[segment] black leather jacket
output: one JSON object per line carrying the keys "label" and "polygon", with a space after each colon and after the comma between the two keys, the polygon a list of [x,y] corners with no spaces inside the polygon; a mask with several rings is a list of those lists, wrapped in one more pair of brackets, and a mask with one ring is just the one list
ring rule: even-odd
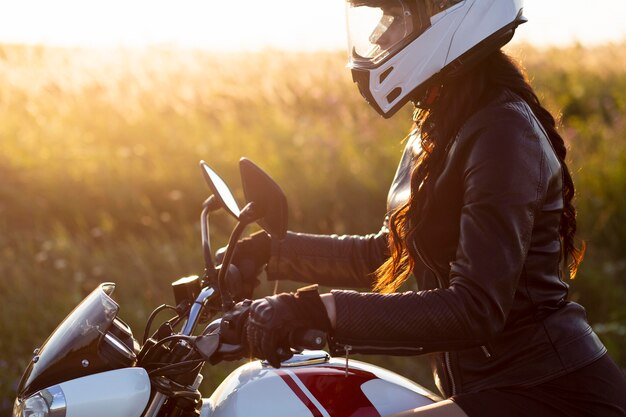
{"label": "black leather jacket", "polygon": [[[339,353],[348,345],[357,353],[419,354],[435,352],[436,383],[445,396],[497,387],[533,385],[582,367],[603,355],[606,350],[587,322],[584,308],[566,300],[568,287],[561,279],[562,250],[559,235],[560,216],[563,208],[561,167],[545,133],[527,104],[512,94],[504,94],[471,117],[458,134],[449,152],[444,170],[436,181],[431,216],[416,245],[421,259],[414,272],[420,290],[394,294],[360,293],[353,291],[333,291],[337,308],[337,324],[331,343]],[[297,280],[335,286],[370,286],[372,273],[387,257],[386,230],[384,226],[378,234],[366,236],[321,236],[289,233],[285,241],[276,244],[268,268],[269,278]],[[391,209],[408,198],[408,182],[418,140],[410,138],[387,199]]]}

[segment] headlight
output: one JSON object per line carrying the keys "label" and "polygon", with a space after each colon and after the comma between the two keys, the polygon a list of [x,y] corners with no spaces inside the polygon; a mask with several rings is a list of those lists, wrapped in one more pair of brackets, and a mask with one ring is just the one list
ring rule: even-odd
{"label": "headlight", "polygon": [[64,394],[59,386],[54,386],[40,391],[21,401],[18,398],[15,402],[13,410],[13,417],[65,417],[66,413],[66,404]]}

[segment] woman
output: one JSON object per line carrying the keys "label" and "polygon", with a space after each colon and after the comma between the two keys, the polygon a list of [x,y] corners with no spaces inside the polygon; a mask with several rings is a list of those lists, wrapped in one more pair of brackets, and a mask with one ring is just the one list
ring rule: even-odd
{"label": "woman", "polygon": [[[315,286],[254,301],[250,309],[246,336],[251,354],[277,366],[288,356],[290,331],[303,327],[328,331],[332,349],[341,353],[348,344],[354,353],[433,354],[438,386],[449,400],[402,415],[439,416],[622,416],[625,412],[626,381],[587,322],[583,307],[566,299],[568,287],[561,279],[562,265],[570,258],[570,272],[574,275],[583,255],[573,242],[576,230],[573,183],[565,159],[566,150],[552,116],[542,106],[519,68],[499,49],[512,38],[515,28],[524,21],[520,0],[351,0],[350,11],[380,12],[365,42],[351,45],[353,78],[366,100],[386,118],[408,101],[416,103],[415,125],[388,197],[390,215],[380,233],[368,236],[319,236],[290,233],[283,242],[273,242],[266,234],[256,234],[240,243],[235,260],[253,278],[258,267],[266,262],[269,279],[289,279],[335,286],[374,286],[374,293],[335,290],[320,297]],[[417,279],[419,291],[395,292],[411,274]]]}

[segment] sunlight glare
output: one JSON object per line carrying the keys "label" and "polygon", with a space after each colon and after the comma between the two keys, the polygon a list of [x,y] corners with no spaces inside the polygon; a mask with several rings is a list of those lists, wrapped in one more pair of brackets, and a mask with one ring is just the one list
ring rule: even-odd
{"label": "sunlight glare", "polygon": [[[0,4],[0,42],[74,46],[132,46],[165,45],[218,50],[258,50],[266,47],[294,50],[343,49],[347,43],[343,0],[320,0],[305,3],[286,0],[244,0],[237,2],[197,0],[181,0],[174,2],[167,0],[111,0],[104,3],[80,0],[21,0]],[[626,25],[622,24],[626,12],[626,0],[597,0],[592,8],[587,0],[526,0],[525,15],[531,20],[518,31],[517,41],[527,41],[537,44],[565,44],[577,41],[588,44],[626,39]]]}

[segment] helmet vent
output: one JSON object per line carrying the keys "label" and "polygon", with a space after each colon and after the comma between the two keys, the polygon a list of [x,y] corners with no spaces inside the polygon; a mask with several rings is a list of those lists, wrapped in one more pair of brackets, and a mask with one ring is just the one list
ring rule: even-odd
{"label": "helmet vent", "polygon": [[390,67],[382,73],[379,78],[379,83],[381,83],[381,85],[388,76],[394,69],[394,67]]}
{"label": "helmet vent", "polygon": [[402,91],[403,90],[399,87],[397,87],[391,91],[386,97],[388,103],[391,103],[399,97]]}

